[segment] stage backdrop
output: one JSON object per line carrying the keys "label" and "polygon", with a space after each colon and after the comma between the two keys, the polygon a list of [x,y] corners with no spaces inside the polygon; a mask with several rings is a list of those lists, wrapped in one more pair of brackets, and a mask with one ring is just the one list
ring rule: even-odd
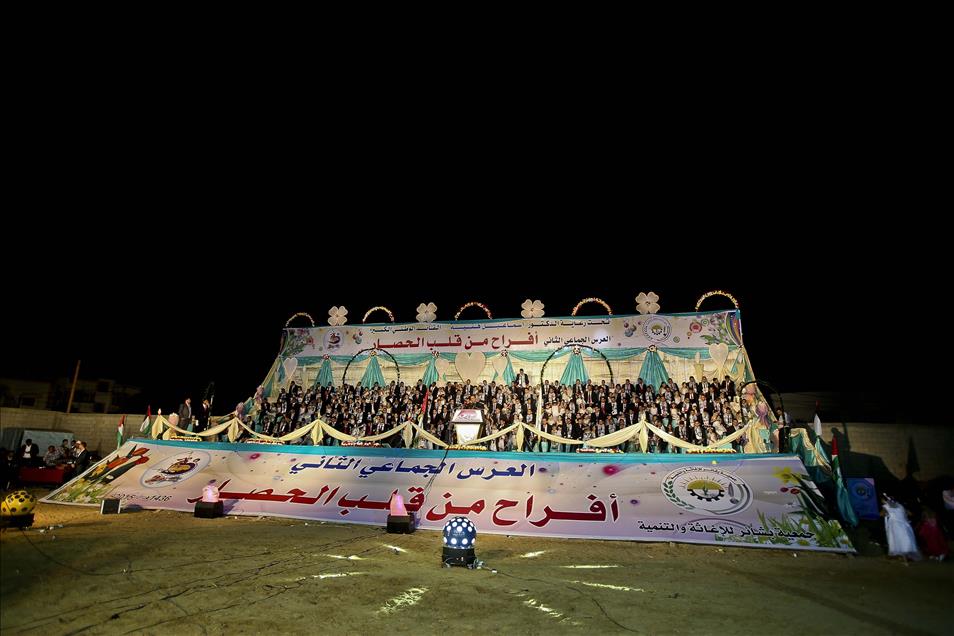
{"label": "stage backdrop", "polygon": [[822,519],[812,501],[819,497],[801,461],[795,456],[735,456],[479,453],[414,450],[174,442],[159,440],[133,440],[73,481],[44,498],[44,503],[95,504],[108,495],[142,507],[192,511],[206,483],[217,483],[228,514],[281,516],[384,526],[391,494],[399,492],[423,528],[440,529],[449,518],[460,515],[471,517],[480,532],[563,537],[682,542],[849,552],[854,550],[838,522]]}
{"label": "stage backdrop", "polygon": [[[739,310],[678,314],[665,314],[523,319],[502,319],[450,322],[362,324],[327,327],[285,329],[283,347],[262,384],[265,396],[271,397],[292,380],[308,386],[348,383],[371,386],[397,380],[413,383],[423,378],[426,383],[449,381],[512,381],[515,370],[524,368],[535,384],[546,378],[570,384],[577,379],[597,382],[641,377],[655,387],[672,377],[681,383],[691,375],[723,378],[727,374],[737,381],[753,379],[749,361],[744,353]],[[552,362],[543,378],[542,365],[553,354]]]}

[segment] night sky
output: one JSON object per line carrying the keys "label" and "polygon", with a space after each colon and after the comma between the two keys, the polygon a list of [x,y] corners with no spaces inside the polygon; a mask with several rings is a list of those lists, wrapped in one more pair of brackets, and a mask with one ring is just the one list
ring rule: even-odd
{"label": "night sky", "polygon": [[[362,242],[340,237],[338,252],[328,246],[330,238],[316,231],[315,239],[268,249],[240,250],[241,259],[230,253],[228,240],[208,247],[203,258],[190,249],[179,250],[173,234],[138,251],[127,242],[119,250],[110,239],[87,239],[79,248],[63,243],[47,254],[44,270],[6,263],[18,271],[15,298],[8,295],[4,321],[4,352],[0,376],[37,380],[71,376],[77,358],[82,359],[82,378],[108,378],[145,389],[135,410],[175,408],[187,394],[198,400],[210,379],[216,381],[215,413],[223,413],[253,393],[276,357],[285,320],[296,311],[307,311],[323,324],[332,305],[346,305],[352,325],[372,306],[385,305],[395,311],[398,321],[412,321],[419,302],[435,301],[439,319],[451,319],[457,308],[472,299],[486,303],[497,317],[519,317],[520,303],[527,298],[543,300],[548,316],[568,315],[577,302],[588,295],[604,298],[617,314],[635,313],[635,296],[642,291],[659,293],[662,312],[692,311],[699,295],[711,289],[725,289],[740,299],[744,338],[757,376],[785,391],[872,391],[870,370],[886,359],[883,344],[897,326],[896,317],[875,308],[890,301],[892,269],[863,245],[821,241],[810,231],[783,244],[754,243],[744,238],[717,251],[693,247],[659,249],[668,239],[643,237],[541,239],[548,248],[527,250],[525,241],[513,242],[514,255],[486,244],[467,259],[427,251],[428,241]],[[725,299],[709,299],[703,309],[729,309]],[[346,249],[364,255],[359,259],[341,260]],[[396,263],[398,252],[413,265]]]}

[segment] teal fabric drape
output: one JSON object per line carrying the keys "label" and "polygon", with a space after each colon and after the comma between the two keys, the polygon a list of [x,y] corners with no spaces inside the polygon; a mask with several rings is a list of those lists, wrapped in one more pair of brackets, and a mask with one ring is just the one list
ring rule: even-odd
{"label": "teal fabric drape", "polygon": [[[546,351],[509,351],[508,356],[518,361],[531,362],[545,362],[552,352]],[[569,348],[557,352],[552,358],[555,359],[562,357],[571,353],[573,351]]]}
{"label": "teal fabric drape", "polygon": [[508,359],[506,367],[503,374],[503,379],[506,384],[509,385],[515,380],[516,375],[513,369],[512,363],[508,354]]}
{"label": "teal fabric drape", "polygon": [[422,365],[433,359],[432,355],[429,353],[415,354],[408,353],[410,354],[393,354],[395,360],[399,366],[415,366]]}
{"label": "teal fabric drape", "polygon": [[[799,456],[808,471],[809,476],[816,485],[830,481],[829,475],[820,466],[815,455],[806,448],[800,435],[794,435],[790,437],[791,451]],[[819,437],[814,444],[819,455],[827,460],[827,456],[822,446],[822,441]]]}
{"label": "teal fabric drape", "polygon": [[[646,351],[646,348],[631,348],[611,349],[607,348],[598,350],[597,354],[595,349],[588,353],[591,357],[600,359],[604,356],[607,360],[614,361],[631,359],[640,355]],[[588,352],[590,349],[584,349],[584,352]],[[601,352],[603,356],[599,356]]]}
{"label": "teal fabric drape", "polygon": [[645,358],[638,377],[643,379],[645,383],[651,385],[658,390],[663,384],[669,380],[669,376],[657,352],[655,351],[649,351]]}
{"label": "teal fabric drape", "polygon": [[429,386],[433,383],[438,381],[439,375],[436,365],[436,358],[431,357],[431,360],[426,370],[422,379],[425,386]]}
{"label": "teal fabric drape", "polygon": [[[698,352],[700,360],[707,360],[711,359],[708,348],[704,347],[698,348],[659,348],[658,351],[663,352],[674,357],[685,359],[695,359]],[[735,347],[730,347],[731,352]]]}
{"label": "teal fabric drape", "polygon": [[561,377],[560,383],[563,385],[573,385],[578,380],[585,384],[589,378],[581,355],[572,355]]}
{"label": "teal fabric drape", "polygon": [[331,366],[331,361],[328,359],[324,359],[322,363],[315,383],[315,386],[327,387],[333,385],[334,381]]}
{"label": "teal fabric drape", "polygon": [[387,386],[386,385],[379,363],[376,356],[372,356],[362,377],[360,383],[364,388],[371,388],[376,384],[381,387]]}
{"label": "teal fabric drape", "polygon": [[286,376],[284,368],[284,358],[279,357],[278,361],[277,378],[279,384],[281,385],[284,381]]}

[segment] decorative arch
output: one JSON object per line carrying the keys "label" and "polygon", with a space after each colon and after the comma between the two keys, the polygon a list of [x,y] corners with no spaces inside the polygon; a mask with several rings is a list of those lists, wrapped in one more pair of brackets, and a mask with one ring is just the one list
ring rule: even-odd
{"label": "decorative arch", "polygon": [[393,312],[388,308],[384,306],[375,306],[368,310],[365,314],[362,320],[362,323],[366,323],[368,318],[373,312],[378,311],[383,311],[389,316],[390,322],[395,323],[395,318]]}
{"label": "decorative arch", "polygon": [[607,311],[609,315],[613,315],[612,309],[608,303],[601,299],[596,297],[589,297],[582,300],[576,305],[572,311],[571,316],[576,316],[579,309],[584,305],[590,303],[595,303],[600,305],[604,307]]}
{"label": "decorative arch", "polygon": [[720,290],[712,290],[702,295],[697,301],[695,308],[698,312],[703,302],[707,299],[714,296],[721,296],[730,300],[736,309],[740,309],[740,305],[736,298],[726,291]]}
{"label": "decorative arch", "polygon": [[304,312],[298,312],[293,315],[287,320],[285,324],[285,328],[288,328],[291,323],[297,318],[301,317],[306,318],[310,321],[310,325],[313,329],[315,326],[315,322],[313,318],[308,313]]}
{"label": "decorative arch", "polygon": [[397,382],[400,382],[400,367],[392,354],[386,350],[375,347],[370,347],[361,350],[354,354],[348,362],[345,368],[342,378],[342,385],[346,384],[347,373],[354,360],[360,355],[368,351],[378,351],[388,356],[395,366],[397,373]]}
{"label": "decorative arch", "polygon": [[475,301],[471,301],[459,308],[455,315],[454,320],[458,320],[462,312],[466,309],[472,307],[479,307],[485,312],[487,319],[492,319],[492,315],[491,312],[487,306],[480,302]]}
{"label": "decorative arch", "polygon": [[541,368],[540,375],[540,384],[543,385],[543,379],[546,367],[555,354],[564,349],[571,348],[587,349],[597,353],[603,360],[609,370],[610,378],[610,385],[615,387],[615,381],[613,371],[608,358],[598,349],[584,345],[574,344],[566,344],[553,351],[547,358]]}

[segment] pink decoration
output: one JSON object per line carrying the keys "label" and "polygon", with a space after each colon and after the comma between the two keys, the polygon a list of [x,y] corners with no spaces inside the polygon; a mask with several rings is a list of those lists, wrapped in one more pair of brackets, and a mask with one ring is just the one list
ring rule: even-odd
{"label": "pink decoration", "polygon": [[390,515],[395,516],[406,516],[408,515],[402,496],[396,493],[394,493],[391,498],[390,503]]}

